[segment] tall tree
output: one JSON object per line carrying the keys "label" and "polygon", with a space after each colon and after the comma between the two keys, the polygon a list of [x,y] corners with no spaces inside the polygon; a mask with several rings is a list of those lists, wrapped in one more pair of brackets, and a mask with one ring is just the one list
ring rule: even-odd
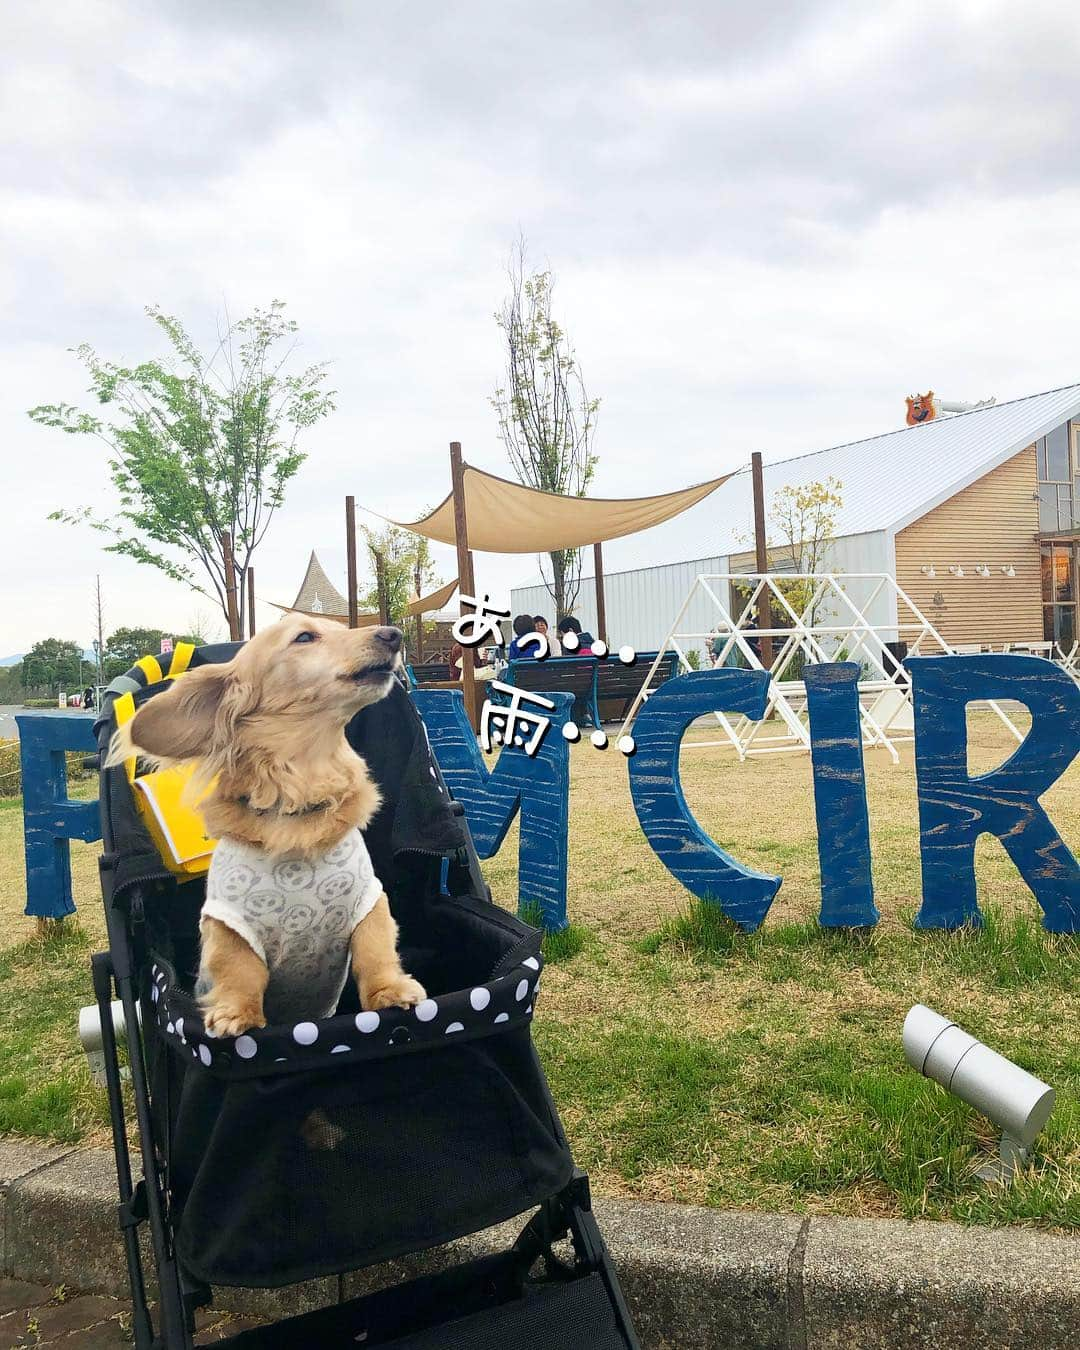
{"label": "tall tree", "polygon": [[86,343],[72,349],[90,374],[90,393],[114,414],[111,422],[67,404],[41,405],[28,411],[32,420],[70,434],[95,436],[109,447],[108,469],[119,498],[119,510],[111,517],[97,517],[89,507],[54,512],[50,518],[88,525],[112,539],[105,549],[136,559],[218,601],[227,617],[224,539],[232,535],[240,625],[243,632],[247,571],[293,476],[306,457],[299,447],[299,435],[334,410],[333,391],[326,390],[327,366],[317,363],[291,375],[284,370],[295,349],[296,323],[286,318],[284,302],[278,301],[226,325],[213,352],[204,356],[179,320],[152,306],[145,311],[167,338],[172,354],[168,362],[151,359],[129,367],[104,360]]}
{"label": "tall tree", "polygon": [[5,667],[0,667],[0,705],[10,704],[21,702],[26,692],[23,677],[23,661],[20,660],[13,665]]}
{"label": "tall tree", "polygon": [[54,638],[47,638],[36,642],[22,662],[22,679],[25,692],[53,693],[57,684],[74,685],[80,682],[84,662],[82,646],[73,641]]}
{"label": "tall tree", "polygon": [[[592,449],[599,399],[589,397],[571,341],[551,313],[554,278],[550,271],[529,271],[524,240],[519,240],[509,268],[510,292],[495,317],[505,343],[505,380],[490,399],[498,417],[500,434],[517,477],[525,485],[559,495],[584,497],[593,477],[597,461]],[[581,571],[580,550],[559,550],[549,554],[551,580],[540,563],[544,584],[554,600],[557,617],[570,613],[579,594]]]}

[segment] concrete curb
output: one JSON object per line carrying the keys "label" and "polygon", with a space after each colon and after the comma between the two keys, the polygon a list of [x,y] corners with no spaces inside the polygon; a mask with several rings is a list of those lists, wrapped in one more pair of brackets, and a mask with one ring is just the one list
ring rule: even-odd
{"label": "concrete curb", "polygon": [[[1064,1350],[1075,1345],[1080,1319],[1080,1239],[1016,1229],[987,1230],[942,1223],[791,1217],[597,1199],[596,1214],[612,1252],[646,1350],[963,1350]],[[4,1274],[16,1279],[121,1295],[128,1292],[117,1227],[115,1177],[111,1152],[64,1148],[0,1139],[0,1245]],[[282,1291],[221,1290],[220,1306],[250,1316],[276,1316],[333,1302],[503,1245],[519,1231],[516,1221],[431,1252],[338,1279],[321,1280]]]}

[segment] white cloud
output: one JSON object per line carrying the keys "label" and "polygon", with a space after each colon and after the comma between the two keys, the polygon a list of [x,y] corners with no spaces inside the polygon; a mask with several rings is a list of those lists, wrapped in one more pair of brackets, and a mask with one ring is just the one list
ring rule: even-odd
{"label": "white cloud", "polygon": [[[282,295],[301,324],[303,361],[332,359],[340,411],[307,439],[310,456],[257,564],[260,595],[289,600],[313,545],[332,574],[344,578],[343,496],[391,515],[412,518],[447,490],[447,441],[460,438],[473,462],[506,473],[487,399],[502,367],[493,314],[503,292],[506,257],[519,228],[559,275],[557,299],[594,392],[602,396],[597,492],[628,495],[697,480],[743,461],[757,447],[779,457],[896,426],[906,393],[931,386],[949,397],[1013,396],[1077,379],[1073,334],[1080,295],[1073,258],[1080,208],[1075,168],[1079,12],[1059,5],[950,4],[681,5],[676,13],[622,4],[360,6],[190,3],[146,7],[116,1],[13,10],[0,67],[0,112],[7,128],[0,207],[0,458],[8,581],[0,614],[0,657],[53,633],[89,640],[92,578],[102,572],[111,623],[184,625],[208,603],[100,548],[100,537],[44,522],[53,506],[111,501],[101,448],[31,425],[24,409],[41,401],[80,401],[86,382],[66,348],[85,339],[109,356],[138,359],[159,347],[142,305],[159,302],[209,339],[225,304],[233,315]],[[698,524],[610,546],[610,567],[677,555]],[[497,593],[536,570],[530,557],[478,561],[479,582]],[[453,575],[453,552],[438,550],[444,575]]]}

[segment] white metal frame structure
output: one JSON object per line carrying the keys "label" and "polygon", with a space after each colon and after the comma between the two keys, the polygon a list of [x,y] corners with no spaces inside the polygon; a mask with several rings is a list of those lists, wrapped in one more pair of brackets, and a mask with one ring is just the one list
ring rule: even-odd
{"label": "white metal frame structure", "polygon": [[[886,643],[906,641],[909,655],[955,654],[949,644],[891,576],[883,573],[810,573],[804,574],[720,573],[697,577],[619,731],[626,734],[646,697],[653,675],[667,651],[675,650],[682,671],[694,670],[686,654],[694,643],[723,641],[714,663],[723,667],[736,652],[748,669],[765,670],[754,644],[762,637],[772,637],[774,650],[765,718],[759,722],[718,712],[712,714],[725,734],[721,740],[687,742],[690,747],[729,746],[744,760],[750,755],[810,750],[810,738],[805,683],[800,679],[783,677],[798,655],[804,664],[831,661],[838,652],[862,665],[864,677],[859,680],[860,710],[864,747],[880,746],[898,763],[897,745],[915,739],[910,681],[900,661]],[[703,595],[715,606],[718,622],[710,632],[684,632],[679,629],[692,602]],[[738,620],[720,595],[734,584],[751,589]],[[867,614],[883,595],[895,600],[896,622],[876,623]],[[762,595],[768,593],[774,627],[762,630],[753,623]],[[783,591],[797,581],[809,587],[809,597],[798,611]],[[999,705],[990,704],[1019,743],[1025,737]],[[867,598],[857,605],[844,586],[853,581],[870,590]]]}
{"label": "white metal frame structure", "polygon": [[1056,656],[1056,662],[1080,685],[1080,641],[1074,643],[1070,650],[1065,651],[1059,642],[1055,644]]}

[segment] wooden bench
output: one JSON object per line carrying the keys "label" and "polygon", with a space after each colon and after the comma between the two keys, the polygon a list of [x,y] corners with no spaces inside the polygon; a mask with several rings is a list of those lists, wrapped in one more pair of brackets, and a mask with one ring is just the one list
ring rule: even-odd
{"label": "wooden bench", "polygon": [[453,676],[448,662],[424,662],[418,663],[406,664],[405,669],[410,689],[435,682],[442,683],[452,680]]}
{"label": "wooden bench", "polygon": [[596,669],[601,661],[590,656],[548,658],[544,660],[524,659],[511,661],[500,677],[502,682],[526,691],[548,695],[554,692],[567,692],[574,696],[573,720],[580,725],[588,723],[595,727],[600,727],[599,712],[596,703]]}
{"label": "wooden bench", "polygon": [[[638,653],[635,663],[626,666],[614,656],[597,662],[596,677],[597,683],[596,700],[605,721],[623,721],[636,698],[657,655],[656,651]],[[678,658],[674,650],[665,653],[649,684],[650,691],[678,675]]]}
{"label": "wooden bench", "polygon": [[[587,723],[599,728],[603,721],[620,721],[624,719],[647,677],[657,652],[639,653],[633,665],[624,665],[615,658],[575,657],[548,658],[542,661],[526,659],[511,661],[501,678],[503,682],[527,691],[548,694],[555,691],[570,692],[575,696],[574,719],[580,725]],[[648,686],[651,691],[678,674],[678,655],[672,651],[666,652]]]}

